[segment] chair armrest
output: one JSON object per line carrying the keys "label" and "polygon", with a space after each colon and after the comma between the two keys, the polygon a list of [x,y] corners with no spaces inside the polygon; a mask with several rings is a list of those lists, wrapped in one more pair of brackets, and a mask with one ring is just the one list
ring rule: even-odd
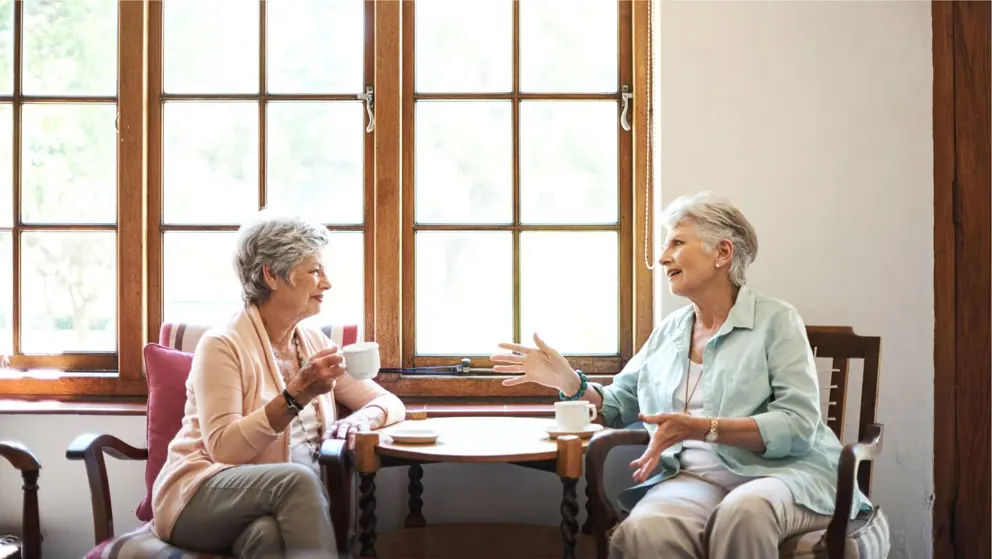
{"label": "chair armrest", "polygon": [[20,471],[23,482],[22,541],[21,556],[25,559],[39,559],[41,555],[41,545],[42,539],[40,527],[40,519],[38,499],[38,482],[41,466],[35,455],[29,449],[18,443],[5,441],[0,443],[0,456],[10,463],[14,468]]}
{"label": "chair armrest", "polygon": [[20,471],[39,471],[41,467],[40,463],[32,452],[24,446],[18,443],[9,441],[0,442],[0,457],[4,458],[16,469]]}
{"label": "chair armrest", "polygon": [[330,504],[330,515],[339,551],[346,552],[350,549],[352,529],[352,500],[354,471],[347,445],[347,441],[339,439],[329,439],[324,441],[320,448],[319,461],[324,470],[324,480]]}
{"label": "chair armrest", "polygon": [[117,459],[130,460],[147,460],[148,454],[147,449],[134,448],[113,435],[100,434],[82,434],[71,441],[66,452],[66,459],[75,461],[82,460],[85,466],[90,488],[93,515],[95,546],[114,537],[113,519],[108,479],[104,457],[105,453]]}
{"label": "chair armrest", "polygon": [[882,451],[882,442],[883,428],[881,424],[874,423],[867,426],[866,431],[866,436],[859,442],[846,445],[841,452],[838,469],[838,480],[834,514],[828,526],[826,535],[828,555],[830,559],[843,559],[849,521],[855,490],[859,466],[862,461],[870,461],[876,459]]}
{"label": "chair armrest", "polygon": [[595,516],[594,523],[598,524],[603,530],[619,520],[620,513],[609,500],[606,494],[604,479],[604,470],[606,457],[613,448],[620,446],[645,445],[649,443],[651,437],[646,429],[604,429],[595,434],[591,439],[587,447],[585,460],[587,498],[595,505],[589,510],[591,514]]}

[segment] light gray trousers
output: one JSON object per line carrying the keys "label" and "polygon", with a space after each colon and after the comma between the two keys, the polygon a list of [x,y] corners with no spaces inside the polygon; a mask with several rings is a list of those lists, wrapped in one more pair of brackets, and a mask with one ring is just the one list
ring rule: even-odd
{"label": "light gray trousers", "polygon": [[630,514],[616,529],[610,541],[609,559],[776,559],[780,542],[792,536],[826,528],[832,517],[815,513],[795,503],[791,491],[783,482],[774,478],[757,478],[730,491],[694,475],[684,473],[656,485],[635,505]]}
{"label": "light gray trousers", "polygon": [[194,552],[234,556],[240,559],[322,559],[338,557],[329,511],[329,504],[323,484],[314,471],[303,465],[291,463],[236,466],[215,474],[203,484],[178,517],[171,536],[171,544]]}

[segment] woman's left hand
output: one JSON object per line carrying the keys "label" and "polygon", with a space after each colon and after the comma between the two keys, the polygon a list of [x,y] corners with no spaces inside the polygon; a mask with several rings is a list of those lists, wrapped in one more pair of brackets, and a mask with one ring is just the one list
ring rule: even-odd
{"label": "woman's left hand", "polygon": [[649,445],[641,457],[631,462],[630,466],[635,469],[633,480],[639,483],[645,481],[657,466],[662,452],[673,445],[692,438],[697,419],[685,414],[677,413],[662,413],[658,414],[639,414],[639,418],[642,422],[653,424],[658,426],[651,438]]}

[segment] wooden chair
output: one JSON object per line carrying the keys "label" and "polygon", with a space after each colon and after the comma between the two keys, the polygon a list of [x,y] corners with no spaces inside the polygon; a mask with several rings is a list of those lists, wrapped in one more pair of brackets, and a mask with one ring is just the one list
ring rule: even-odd
{"label": "wooden chair", "polygon": [[[39,462],[32,452],[22,445],[14,442],[0,442],[0,455],[15,468],[20,470],[23,481],[23,507],[21,533],[17,540],[0,535],[0,559],[42,559],[41,546],[42,538],[40,528],[40,523],[38,499],[38,480],[41,467]],[[8,540],[14,543],[2,543]]]}
{"label": "wooden chair", "polygon": [[[156,538],[150,529],[150,513],[144,519],[140,513],[143,507],[139,506],[139,519],[146,522],[135,531],[115,537],[111,500],[104,454],[118,459],[146,461],[146,477],[154,479],[158,472],[149,461],[150,451],[155,450],[163,457],[168,443],[175,434],[181,421],[181,405],[176,412],[178,417],[152,417],[153,411],[149,405],[148,423],[164,422],[175,424],[175,429],[160,444],[162,448],[136,448],[109,434],[84,434],[77,437],[70,443],[66,453],[67,459],[84,462],[89,482],[93,515],[95,548],[87,554],[86,559],[149,559],[167,556],[171,559],[207,559],[212,556],[194,553],[176,548]],[[322,444],[319,461],[324,469],[325,484],[331,504],[330,514],[341,558],[348,558],[354,540],[352,495],[355,476],[344,441],[328,440]],[[191,354],[199,339],[206,330],[205,326],[165,323],[161,327],[159,345]],[[357,339],[357,326],[325,326],[323,332],[340,346],[352,343]],[[339,418],[350,412],[339,405]]]}
{"label": "wooden chair", "polygon": [[[809,326],[806,331],[816,358],[832,358],[826,422],[838,437],[842,438],[846,409],[850,359],[860,359],[864,361],[860,409],[858,442],[846,445],[842,451],[839,464],[839,477],[836,498],[836,512],[826,530],[800,535],[783,542],[779,557],[826,557],[833,559],[856,557],[863,559],[884,555],[889,547],[887,521],[877,504],[873,512],[850,521],[847,512],[851,510],[855,481],[865,495],[870,495],[872,469],[870,463],[881,453],[883,426],[876,422],[880,338],[856,335],[851,327],[827,327]],[[587,503],[588,521],[584,531],[592,532],[596,540],[597,558],[607,558],[609,533],[627,516],[613,505],[605,493],[604,467],[607,454],[617,446],[649,444],[649,435],[645,429],[604,429],[595,435],[590,442],[586,455]]]}

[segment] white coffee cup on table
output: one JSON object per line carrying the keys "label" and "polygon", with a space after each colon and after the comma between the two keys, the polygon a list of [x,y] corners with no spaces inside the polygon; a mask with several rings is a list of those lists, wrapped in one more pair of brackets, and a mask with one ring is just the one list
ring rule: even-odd
{"label": "white coffee cup on table", "polygon": [[559,429],[568,432],[576,432],[581,431],[587,427],[597,416],[597,412],[595,406],[590,402],[578,400],[576,401],[567,401],[557,402],[554,404],[555,412],[555,420]]}
{"label": "white coffee cup on table", "polygon": [[344,346],[341,350],[344,360],[345,367],[348,373],[354,378],[358,380],[364,380],[374,378],[380,370],[380,358],[379,347],[376,342],[370,341],[368,342],[360,342]]}

